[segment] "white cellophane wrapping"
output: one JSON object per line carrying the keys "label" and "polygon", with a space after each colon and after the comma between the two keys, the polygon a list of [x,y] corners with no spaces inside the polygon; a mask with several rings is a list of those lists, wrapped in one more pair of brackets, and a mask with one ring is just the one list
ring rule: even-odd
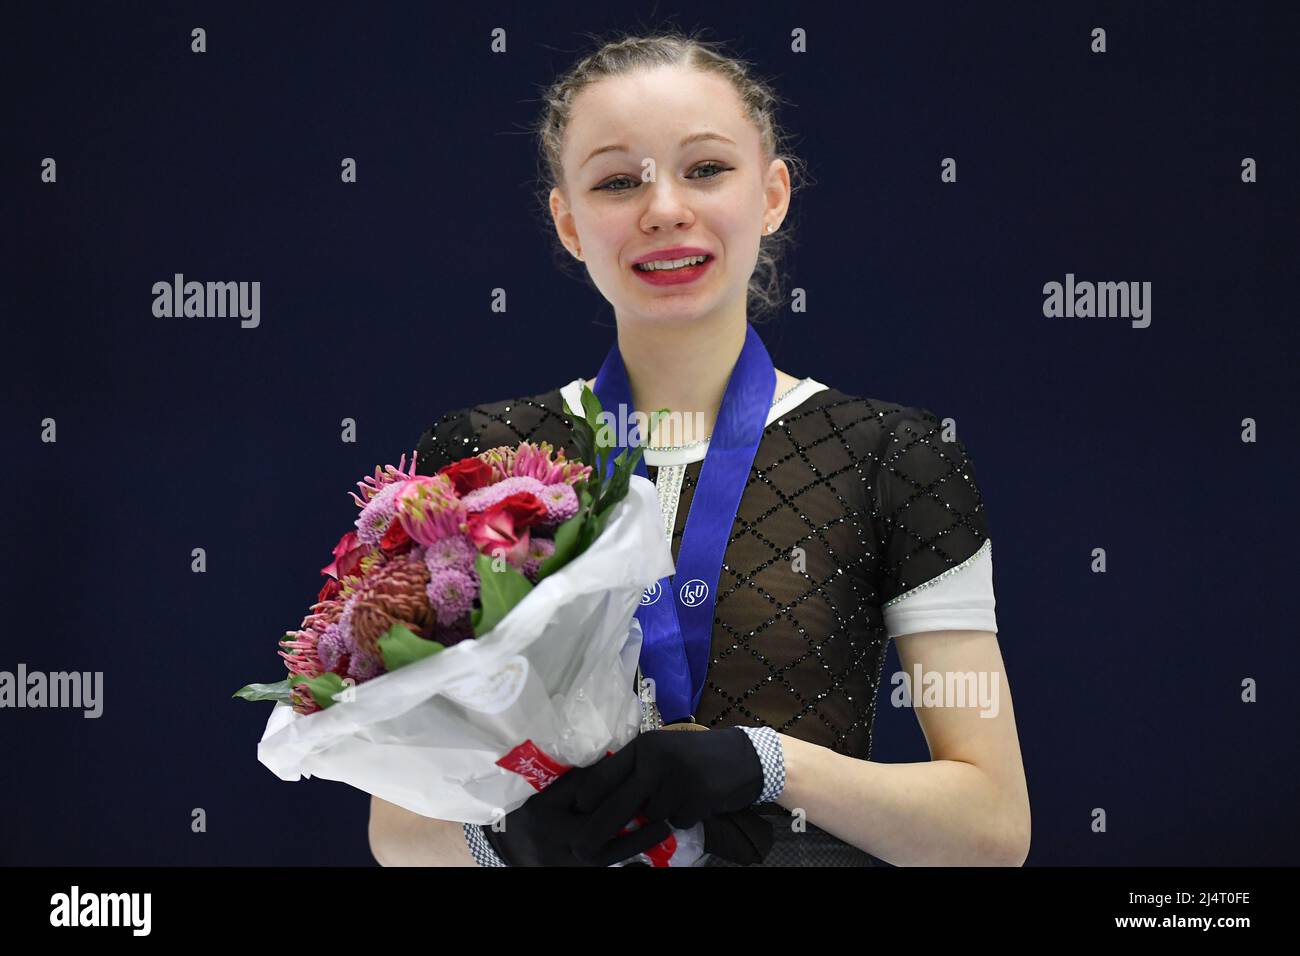
{"label": "white cellophane wrapping", "polygon": [[539,583],[490,632],[340,692],[330,708],[303,716],[281,701],[273,709],[258,747],[258,759],[284,781],[316,776],[343,782],[422,816],[485,825],[518,807],[537,791],[523,775],[500,767],[496,761],[527,740],[563,765],[587,766],[629,742],[638,733],[643,711],[634,687],[643,634],[634,614],[645,589],[674,570],[655,488],[647,479],[633,474],[626,497],[615,506],[601,534],[584,553]]}

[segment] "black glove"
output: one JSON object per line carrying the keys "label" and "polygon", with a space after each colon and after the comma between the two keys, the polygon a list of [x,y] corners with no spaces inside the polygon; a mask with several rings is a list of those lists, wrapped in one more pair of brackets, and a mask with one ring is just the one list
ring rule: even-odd
{"label": "black glove", "polygon": [[[498,856],[509,866],[611,866],[651,848],[666,839],[672,828],[665,822],[653,822],[624,836],[613,839],[598,851],[579,858],[573,853],[572,842],[590,822],[590,816],[575,810],[574,797],[586,774],[610,758],[606,757],[591,767],[573,767],[504,818],[504,828],[499,831],[484,825],[482,832]],[[635,814],[629,814],[618,826],[626,825]]]}
{"label": "black glove", "polygon": [[746,809],[704,818],[704,851],[725,860],[744,865],[758,864],[764,859],[774,843],[774,828],[770,819],[751,809]]}
{"label": "black glove", "polygon": [[[752,865],[760,863],[766,856],[774,842],[773,825],[770,820],[753,810],[748,809],[707,817],[702,821],[705,853],[740,865]],[[650,862],[639,859],[623,864],[627,866],[652,866]]]}
{"label": "black glove", "polygon": [[617,843],[616,833],[629,820],[642,814],[652,826],[664,823],[684,830],[706,818],[747,808],[756,802],[763,788],[763,768],[757,752],[745,732],[735,727],[720,730],[667,732],[662,730],[643,732],[620,751],[593,764],[576,784],[576,810],[582,818],[580,831],[572,838],[572,848],[580,859],[603,859]]}

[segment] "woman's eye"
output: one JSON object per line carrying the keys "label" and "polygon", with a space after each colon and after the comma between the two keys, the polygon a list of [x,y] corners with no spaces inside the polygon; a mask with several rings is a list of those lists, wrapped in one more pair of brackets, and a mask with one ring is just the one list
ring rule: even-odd
{"label": "woman's eye", "polygon": [[621,181],[625,181],[630,183],[634,181],[629,176],[618,176],[597,187],[597,189],[614,192],[619,191],[627,191],[623,189],[612,189],[610,188],[613,184]]}
{"label": "woman's eye", "polygon": [[[688,175],[688,178],[706,180],[716,178],[723,172],[727,171],[732,167],[727,167],[719,163],[710,161],[701,164],[692,169],[692,174],[701,170],[712,170],[712,175],[700,176]],[[598,190],[613,192],[629,191],[629,188],[612,188],[616,183],[623,182],[635,185],[640,181],[625,175],[620,175],[597,187]]]}
{"label": "woman's eye", "polygon": [[725,167],[721,164],[714,162],[706,162],[696,167],[692,172],[702,169],[713,169],[717,171],[711,176],[701,177],[708,179],[714,178],[722,172],[727,171],[728,167]]}

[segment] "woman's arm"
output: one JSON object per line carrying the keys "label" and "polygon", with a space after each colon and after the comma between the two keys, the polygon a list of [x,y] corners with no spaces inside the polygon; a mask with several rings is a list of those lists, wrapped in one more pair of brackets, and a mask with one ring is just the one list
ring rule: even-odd
{"label": "woman's arm", "polygon": [[369,825],[369,841],[372,854],[382,866],[476,866],[465,839],[463,824],[421,816],[372,795]]}
{"label": "woman's arm", "polygon": [[[933,758],[925,763],[887,764],[853,758],[787,735],[781,735],[787,780],[778,804],[792,811],[802,807],[809,822],[893,865],[1023,865],[1030,845],[1030,807],[1009,689],[996,634],[988,631],[937,631],[900,636],[896,641],[901,665],[911,680],[920,664],[923,684],[912,686],[912,704]],[[932,671],[949,683],[950,676],[973,674],[978,688],[981,675],[994,707],[967,698],[964,706],[924,707],[924,678]]]}

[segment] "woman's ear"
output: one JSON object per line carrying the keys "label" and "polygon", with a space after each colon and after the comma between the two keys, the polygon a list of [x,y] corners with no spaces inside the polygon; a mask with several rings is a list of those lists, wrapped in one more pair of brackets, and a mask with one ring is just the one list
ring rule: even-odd
{"label": "woman's ear", "polygon": [[791,193],[791,182],[788,168],[785,162],[779,158],[773,160],[769,165],[764,184],[765,204],[764,222],[772,223],[778,226],[784,219],[788,209]]}
{"label": "woman's ear", "polygon": [[577,235],[575,224],[567,200],[559,187],[552,187],[549,199],[549,207],[557,233],[561,241],[571,254],[581,261],[581,245]]}

